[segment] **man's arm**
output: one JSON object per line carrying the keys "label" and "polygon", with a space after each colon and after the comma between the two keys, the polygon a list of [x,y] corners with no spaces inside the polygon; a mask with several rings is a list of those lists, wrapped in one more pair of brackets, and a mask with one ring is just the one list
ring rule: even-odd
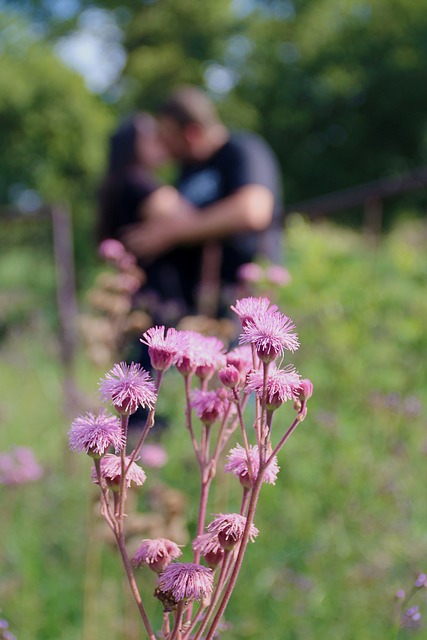
{"label": "man's arm", "polygon": [[195,214],[182,218],[173,216],[166,221],[154,218],[130,229],[123,236],[124,245],[139,257],[151,257],[162,253],[180,244],[202,243],[209,240],[218,239],[232,235],[249,231],[261,231],[268,227],[272,219],[274,199],[270,190],[263,186],[254,184],[250,184],[240,188],[233,194],[205,208],[201,214]]}

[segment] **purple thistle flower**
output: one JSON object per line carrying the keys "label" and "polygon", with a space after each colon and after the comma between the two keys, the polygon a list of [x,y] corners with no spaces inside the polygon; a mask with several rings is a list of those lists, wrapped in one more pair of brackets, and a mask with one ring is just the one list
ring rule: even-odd
{"label": "purple thistle flower", "polygon": [[69,446],[72,451],[82,452],[85,451],[88,455],[99,457],[104,455],[111,446],[118,452],[124,447],[125,439],[119,418],[106,412],[102,407],[96,416],[93,412],[88,412],[83,416],[78,416],[73,422],[69,431]]}
{"label": "purple thistle flower", "polygon": [[201,336],[202,340],[198,342],[197,357],[198,362],[195,373],[201,381],[210,379],[216,370],[225,364],[224,345],[219,339],[213,336]]}
{"label": "purple thistle flower", "polygon": [[401,626],[406,628],[415,629],[419,628],[421,624],[421,615],[419,611],[419,606],[414,606],[409,608],[402,614],[400,622]]}
{"label": "purple thistle flower", "polygon": [[205,425],[209,425],[220,419],[225,414],[224,393],[226,393],[224,389],[220,389],[216,391],[203,391],[199,389],[194,389],[191,396],[191,405],[195,410],[196,414]]}
{"label": "purple thistle flower", "polygon": [[235,304],[230,307],[239,317],[243,328],[245,327],[248,322],[253,322],[257,319],[263,317],[268,313],[274,312],[278,309],[277,305],[272,305],[270,300],[265,297],[248,297],[237,300]]}
{"label": "purple thistle flower", "polygon": [[221,563],[224,556],[224,550],[218,541],[218,537],[216,534],[208,533],[197,535],[192,544],[193,551],[200,553],[210,568],[214,569]]}
{"label": "purple thistle flower", "polygon": [[239,340],[241,344],[254,344],[258,356],[263,362],[268,363],[272,362],[287,349],[293,352],[299,347],[298,335],[292,332],[295,326],[291,319],[279,312],[270,310],[262,316],[254,317],[253,319],[246,322]]}
{"label": "purple thistle flower", "polygon": [[163,467],[167,463],[168,457],[166,452],[164,448],[159,444],[151,443],[153,444],[144,444],[140,451],[140,456],[139,458],[141,462],[145,466],[153,468],[158,468]]}
{"label": "purple thistle flower", "polygon": [[[101,476],[106,480],[108,485],[113,489],[117,487],[120,484],[122,471],[121,466],[121,457],[111,454],[106,454],[100,461]],[[136,485],[143,485],[146,479],[146,475],[144,471],[140,466],[133,462],[130,467],[126,475],[126,487],[130,487],[132,483]],[[95,467],[92,470],[91,477],[94,483],[98,485],[98,480]],[[127,456],[125,459],[125,465],[127,469],[131,459],[131,456]]]}
{"label": "purple thistle flower", "polygon": [[301,400],[306,401],[311,398],[313,391],[313,383],[308,379],[302,379],[300,380],[299,391],[299,396]]}
{"label": "purple thistle flower", "polygon": [[236,367],[239,372],[240,376],[240,384],[244,385],[246,378],[247,374],[252,370],[253,366],[252,350],[249,345],[245,345],[236,348],[226,354],[226,361],[227,365]]}
{"label": "purple thistle flower", "polygon": [[176,603],[189,600],[199,600],[211,594],[213,586],[213,574],[212,570],[201,565],[193,563],[172,563],[160,574],[158,582],[158,590],[171,596]]}
{"label": "purple thistle flower", "polygon": [[233,388],[237,387],[240,381],[240,372],[234,365],[228,364],[218,371],[218,377],[220,381],[225,387],[233,389]]}
{"label": "purple thistle flower", "polygon": [[195,373],[202,379],[209,379],[217,369],[225,364],[224,345],[220,340],[214,337],[206,336],[194,331],[179,331],[182,341],[178,350],[176,365],[178,370],[184,375],[189,375]]}
{"label": "purple thistle flower", "polygon": [[98,252],[101,258],[115,262],[119,260],[127,253],[125,248],[123,244],[119,241],[113,238],[109,238],[102,241],[98,248]]}
{"label": "purple thistle flower", "polygon": [[427,587],[427,575],[424,573],[419,573],[415,582],[415,586],[416,588],[420,588]]}
{"label": "purple thistle flower", "polygon": [[[207,533],[213,534],[217,535],[219,544],[226,550],[231,550],[236,544],[240,542],[243,537],[244,531],[246,524],[246,517],[236,513],[230,513],[228,514],[218,514],[214,520],[207,526]],[[249,536],[251,541],[254,541],[260,531],[252,524],[250,527],[250,531]]]}
{"label": "purple thistle flower", "polygon": [[110,401],[118,412],[123,415],[127,415],[135,413],[139,406],[146,407],[153,409],[156,402],[156,394],[155,385],[148,373],[137,364],[132,362],[129,366],[123,362],[116,364],[113,367],[100,382],[100,389],[102,396],[105,401]]}
{"label": "purple thistle flower", "polygon": [[166,538],[157,538],[155,539],[144,539],[132,558],[132,565],[139,567],[144,564],[156,573],[160,573],[175,559],[182,555],[182,553],[178,545]]}
{"label": "purple thistle flower", "polygon": [[[231,473],[240,480],[241,484],[247,488],[251,488],[252,485],[250,480],[247,455],[245,448],[238,444],[235,448],[231,449],[227,457],[228,461],[224,468],[226,472]],[[280,469],[277,462],[276,455],[264,473],[263,482],[275,485],[278,473]],[[255,482],[259,472],[259,450],[257,445],[253,446],[249,444],[249,456],[253,478]]]}
{"label": "purple thistle flower", "polygon": [[266,276],[269,281],[273,284],[277,285],[282,286],[288,285],[291,281],[291,275],[287,269],[280,265],[276,265],[272,264],[267,267],[266,272]]}
{"label": "purple thistle flower", "polygon": [[151,363],[154,369],[161,371],[167,370],[174,364],[180,345],[180,340],[182,344],[182,335],[172,327],[165,332],[165,326],[157,326],[151,328],[144,333],[140,341],[147,345]]}
{"label": "purple thistle flower", "polygon": [[24,447],[14,447],[11,451],[0,454],[0,484],[9,485],[18,485],[39,480],[43,474],[43,469],[38,463],[31,449]]}
{"label": "purple thistle flower", "polygon": [[257,283],[261,281],[263,277],[263,270],[260,265],[256,263],[250,262],[252,263],[245,263],[240,266],[237,271],[237,275],[239,280],[246,283]]}
{"label": "purple thistle flower", "polygon": [[[268,373],[266,388],[266,405],[268,410],[275,410],[288,400],[297,400],[300,387],[300,376],[291,364],[284,369],[278,369],[272,366]],[[258,398],[262,400],[263,392],[263,372],[260,370],[249,373],[247,377],[246,392],[255,392]]]}

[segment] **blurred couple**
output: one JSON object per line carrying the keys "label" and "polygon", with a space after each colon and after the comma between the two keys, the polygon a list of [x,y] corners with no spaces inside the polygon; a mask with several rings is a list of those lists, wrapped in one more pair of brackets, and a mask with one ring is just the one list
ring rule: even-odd
{"label": "blurred couple", "polygon": [[[145,113],[138,114],[122,123],[111,137],[108,170],[99,193],[99,239],[116,238],[136,257],[147,278],[141,293],[145,297],[154,323],[172,325],[186,315],[202,314],[222,318],[235,298],[239,266],[253,261],[258,256],[264,256],[276,262],[280,261],[282,199],[279,167],[275,156],[264,140],[255,134],[244,132],[230,132],[220,120],[211,100],[197,87],[182,87],[173,93],[154,117]],[[176,186],[164,185],[156,176],[156,170],[170,160],[177,164]]]}

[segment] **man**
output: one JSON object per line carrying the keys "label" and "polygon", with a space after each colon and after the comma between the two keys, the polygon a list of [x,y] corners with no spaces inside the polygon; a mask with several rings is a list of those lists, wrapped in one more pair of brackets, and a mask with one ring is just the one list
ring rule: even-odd
{"label": "man", "polygon": [[160,110],[158,116],[161,136],[172,157],[177,160],[179,167],[177,187],[181,194],[201,211],[184,219],[171,217],[168,221],[152,219],[126,235],[124,239],[129,249],[139,256],[156,256],[174,249],[172,254],[179,271],[188,308],[194,313],[198,306],[201,286],[208,290],[208,306],[204,305],[214,315],[221,312],[220,308],[228,304],[229,300],[211,302],[215,295],[215,282],[220,285],[221,296],[237,283],[237,272],[240,265],[251,261],[260,253],[277,260],[280,246],[281,190],[278,164],[273,152],[260,137],[249,133],[230,133],[220,121],[212,103],[202,91],[193,87],[183,87],[175,92]]}

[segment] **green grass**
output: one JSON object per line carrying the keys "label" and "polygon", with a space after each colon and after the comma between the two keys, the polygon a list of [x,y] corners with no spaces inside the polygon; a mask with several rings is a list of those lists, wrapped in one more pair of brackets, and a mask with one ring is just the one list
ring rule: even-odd
{"label": "green grass", "polygon": [[[256,520],[261,535],[250,547],[226,616],[233,626],[223,637],[232,640],[355,640],[396,638],[394,592],[400,588],[410,588],[417,572],[426,570],[427,508],[423,487],[426,466],[427,338],[427,257],[425,253],[427,227],[417,222],[399,226],[375,248],[357,234],[328,225],[311,227],[297,216],[291,220],[287,240],[288,263],[292,276],[292,285],[274,293],[282,310],[295,320],[302,348],[291,358],[302,375],[313,380],[315,391],[309,405],[309,414],[280,455],[281,472],[276,487],[264,487]],[[144,637],[134,607],[127,594],[117,556],[90,524],[96,520],[88,459],[67,453],[66,434],[70,420],[63,415],[61,377],[54,344],[41,322],[10,332],[1,349],[0,451],[15,445],[31,446],[46,470],[42,481],[17,488],[0,487],[0,607],[20,640],[131,640]],[[171,374],[161,408],[172,416],[172,427],[163,439],[171,460],[162,472],[150,473],[139,505],[148,504],[145,497],[161,480],[187,496],[189,527],[194,526],[197,483],[181,414],[180,380]],[[80,353],[76,375],[88,406],[96,398],[97,381],[104,371],[95,370]],[[238,508],[239,492],[231,477],[220,475],[219,487],[214,491],[209,512],[227,509],[220,502],[226,495],[230,509]],[[275,415],[274,430],[279,435],[291,419],[291,407],[284,407]],[[153,580],[141,571],[141,585],[153,612],[159,609],[151,597]],[[422,593],[414,603],[423,606]]]}

